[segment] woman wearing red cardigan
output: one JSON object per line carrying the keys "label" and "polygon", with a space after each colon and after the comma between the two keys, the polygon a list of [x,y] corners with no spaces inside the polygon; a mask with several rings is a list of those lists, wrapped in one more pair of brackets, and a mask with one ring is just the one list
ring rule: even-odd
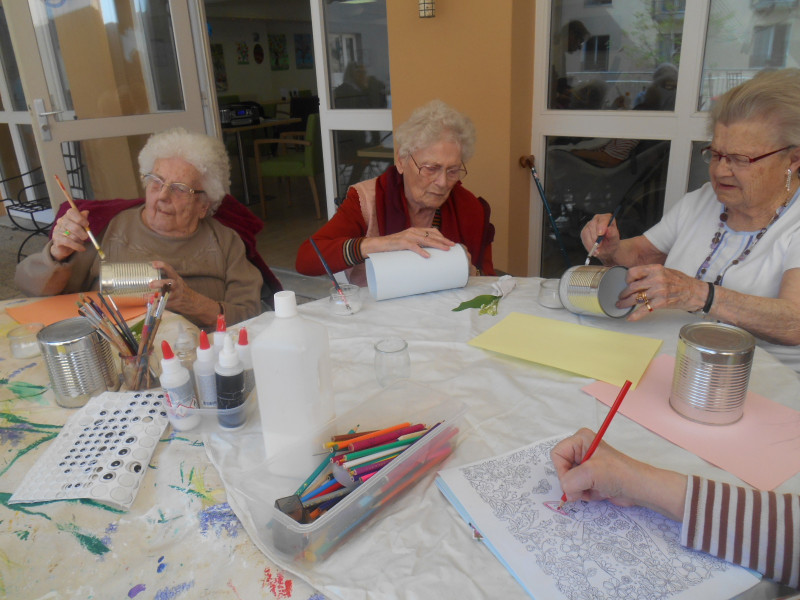
{"label": "woman wearing red cardigan", "polygon": [[[439,100],[435,100],[414,111],[409,119],[398,128],[395,137],[395,164],[380,176],[351,186],[336,214],[313,237],[330,268],[335,272],[347,270],[351,283],[363,284],[365,280],[363,262],[372,253],[396,250],[410,250],[426,258],[431,257],[426,248],[448,249],[458,243],[464,245],[470,257],[470,274],[494,275],[491,253],[494,229],[489,220],[490,208],[486,201],[474,195],[460,184],[467,171],[464,164],[474,153],[475,129],[470,119]],[[296,271],[308,275],[322,275],[326,272],[311,244],[307,241],[300,246],[296,261]]]}

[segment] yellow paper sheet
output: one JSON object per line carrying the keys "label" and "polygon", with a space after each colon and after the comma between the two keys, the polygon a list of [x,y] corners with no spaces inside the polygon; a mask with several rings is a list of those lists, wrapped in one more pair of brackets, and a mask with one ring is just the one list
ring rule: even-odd
{"label": "yellow paper sheet", "polygon": [[[41,323],[48,325],[69,318],[79,316],[77,302],[81,294],[76,293],[48,297],[25,304],[10,306],[6,306],[6,312],[19,323]],[[146,312],[146,306],[120,306],[120,311],[126,321],[130,320],[142,315]],[[93,299],[98,305],[102,306],[96,292],[86,292],[84,295]]]}
{"label": "yellow paper sheet", "polygon": [[662,344],[661,340],[617,332],[518,313],[512,313],[490,329],[472,339],[469,344],[480,348],[572,372],[619,386],[629,379],[635,388],[647,367]]}

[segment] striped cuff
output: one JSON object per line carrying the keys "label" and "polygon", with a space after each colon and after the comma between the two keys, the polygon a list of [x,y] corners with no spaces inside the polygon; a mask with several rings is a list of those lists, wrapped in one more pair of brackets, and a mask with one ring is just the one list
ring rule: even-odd
{"label": "striped cuff", "polygon": [[364,239],[363,236],[359,238],[353,238],[346,240],[343,246],[343,259],[347,265],[352,266],[363,263],[365,259],[361,252],[361,245]]}

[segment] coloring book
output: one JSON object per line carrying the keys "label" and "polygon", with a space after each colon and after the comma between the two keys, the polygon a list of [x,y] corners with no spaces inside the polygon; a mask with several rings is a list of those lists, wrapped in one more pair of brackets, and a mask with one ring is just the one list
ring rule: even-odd
{"label": "coloring book", "polygon": [[550,456],[550,450],[564,435],[532,444],[504,455],[439,472],[436,481],[438,487],[474,531],[531,596],[537,600],[569,598],[602,600],[619,598],[686,599],[730,598],[755,585],[760,579],[752,572],[703,553],[688,549],[680,544],[680,524],[647,509],[639,507],[621,508],[607,502],[572,502],[559,509],[562,492]]}

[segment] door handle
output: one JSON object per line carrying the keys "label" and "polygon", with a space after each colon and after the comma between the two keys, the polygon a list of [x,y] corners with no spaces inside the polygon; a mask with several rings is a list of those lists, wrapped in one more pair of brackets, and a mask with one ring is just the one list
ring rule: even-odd
{"label": "door handle", "polygon": [[36,98],[33,100],[34,112],[36,113],[37,121],[43,141],[50,141],[52,137],[47,117],[51,115],[59,114],[66,111],[56,110],[58,111],[45,111],[44,101],[40,98]]}

